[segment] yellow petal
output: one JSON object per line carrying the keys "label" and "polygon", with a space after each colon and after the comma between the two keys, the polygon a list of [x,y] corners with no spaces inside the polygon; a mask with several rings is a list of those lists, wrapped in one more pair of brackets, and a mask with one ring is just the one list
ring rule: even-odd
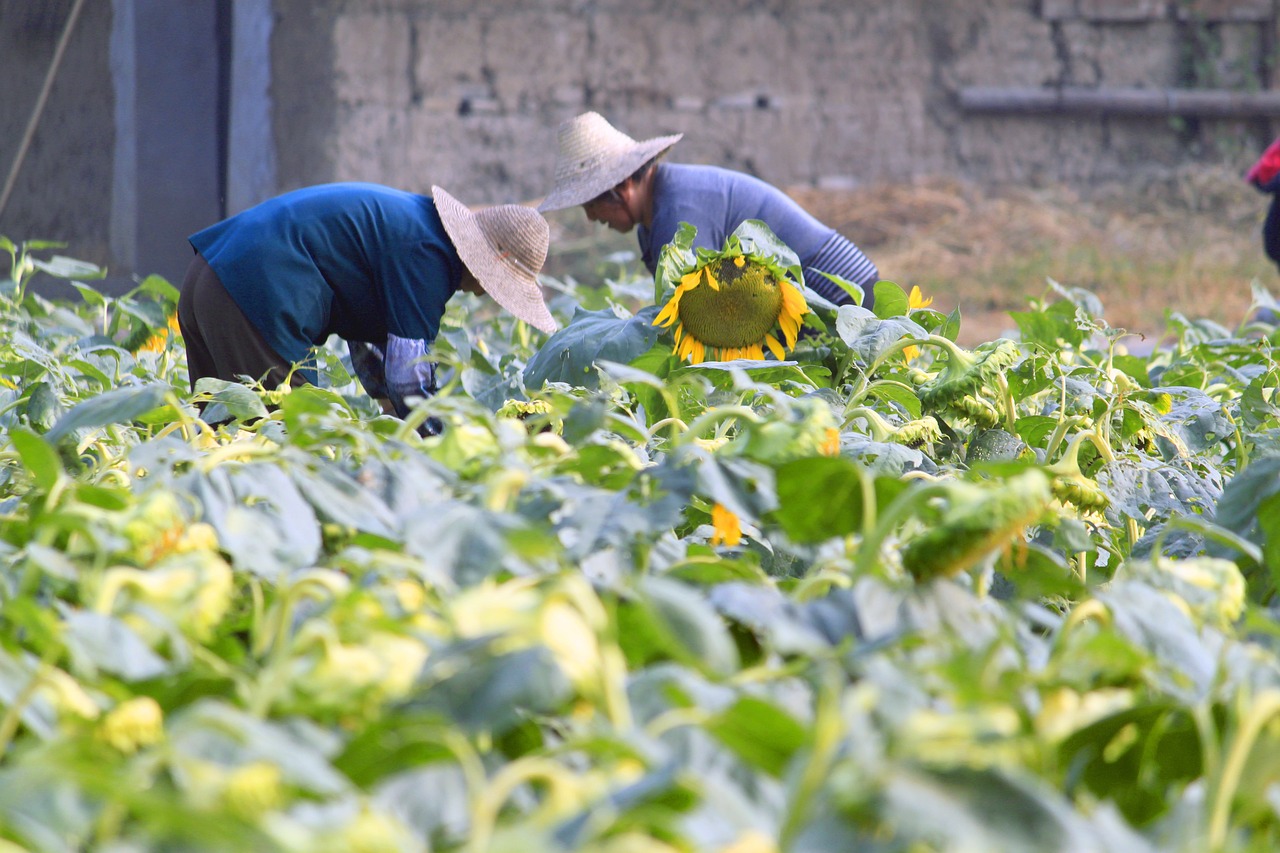
{"label": "yellow petal", "polygon": [[918,285],[913,285],[909,297],[909,308],[912,309],[928,307],[933,303],[933,297],[924,299]]}
{"label": "yellow petal", "polygon": [[712,272],[710,266],[702,268],[706,276],[707,282],[712,289],[718,292],[720,288],[719,282],[717,281]]}
{"label": "yellow petal", "polygon": [[785,351],[780,343],[774,335],[766,335],[765,342],[769,349],[779,361],[785,360]]}
{"label": "yellow petal", "polygon": [[690,336],[687,340],[692,340],[694,345],[692,351],[692,364],[698,364],[706,361],[706,347],[702,342]]}
{"label": "yellow petal", "polygon": [[841,434],[838,428],[832,427],[828,427],[820,447],[820,453],[825,456],[838,456],[840,453],[840,440]]}
{"label": "yellow petal", "polygon": [[920,355],[920,349],[914,345],[910,345],[902,350],[904,358],[908,361],[915,359]]}
{"label": "yellow petal", "polygon": [[762,344],[756,343],[744,348],[744,357],[753,360],[761,361],[764,357]]}
{"label": "yellow petal", "polygon": [[700,284],[701,278],[701,270],[696,269],[682,276],[680,285],[679,292],[685,292],[693,290]]}
{"label": "yellow petal", "polygon": [[746,262],[744,256],[738,256],[733,259],[733,263],[739,268],[744,267]]}
{"label": "yellow petal", "polygon": [[666,303],[651,325],[663,327],[669,327],[678,318],[679,296],[679,292]]}
{"label": "yellow petal", "polygon": [[722,544],[731,547],[737,546],[741,542],[742,536],[740,520],[733,512],[717,502],[713,505],[711,516],[714,532],[709,541],[712,546]]}

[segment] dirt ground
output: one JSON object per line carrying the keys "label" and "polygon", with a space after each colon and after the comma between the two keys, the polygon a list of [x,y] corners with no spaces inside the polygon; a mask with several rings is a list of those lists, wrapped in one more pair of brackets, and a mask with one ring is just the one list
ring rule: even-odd
{"label": "dirt ground", "polygon": [[1049,298],[1048,279],[1092,291],[1102,300],[1108,324],[1157,339],[1166,329],[1168,312],[1179,312],[1191,319],[1209,318],[1232,328],[1245,320],[1251,306],[1253,281],[1273,292],[1280,292],[1280,276],[1262,251],[1260,229],[1269,201],[1232,172],[1200,168],[1157,181],[1093,188],[1087,195],[1067,187],[986,191],[957,183],[886,186],[840,193],[795,189],[791,194],[813,213],[859,243],[877,263],[882,277],[908,287],[915,284],[934,299],[934,309],[962,311],[961,341],[969,345],[993,338],[1014,326],[1007,312],[1027,310],[1029,298]]}
{"label": "dirt ground", "polygon": [[[957,182],[887,185],[840,191],[794,188],[788,191],[808,210],[858,243],[878,265],[882,277],[906,287],[918,285],[938,310],[962,312],[960,341],[968,346],[997,337],[1015,327],[1007,312],[1028,309],[1028,299],[1049,297],[1048,279],[1094,292],[1102,301],[1109,324],[1155,339],[1165,332],[1168,312],[1179,312],[1191,319],[1208,318],[1233,328],[1245,319],[1250,307],[1253,281],[1280,295],[1280,275],[1262,252],[1260,230],[1269,199],[1250,188],[1236,173],[1197,166],[1162,180],[1093,188],[1086,192],[1067,187],[983,189]],[[553,244],[546,272],[587,281],[609,266],[599,261],[635,250],[635,238],[591,225],[577,209],[552,214]]]}

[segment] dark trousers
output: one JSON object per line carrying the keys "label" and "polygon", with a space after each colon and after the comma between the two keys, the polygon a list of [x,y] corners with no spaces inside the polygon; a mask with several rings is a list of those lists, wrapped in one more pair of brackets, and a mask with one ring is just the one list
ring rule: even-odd
{"label": "dark trousers", "polygon": [[1263,235],[1264,251],[1270,259],[1280,267],[1280,192],[1273,196],[1263,228]]}
{"label": "dark trousers", "polygon": [[217,275],[198,252],[191,263],[181,286],[178,307],[178,320],[187,351],[190,382],[193,389],[200,378],[209,377],[235,382],[245,379],[261,382],[268,389],[290,382],[294,385],[304,384],[302,378],[296,374],[290,379],[291,365],[272,348],[227,292]]}

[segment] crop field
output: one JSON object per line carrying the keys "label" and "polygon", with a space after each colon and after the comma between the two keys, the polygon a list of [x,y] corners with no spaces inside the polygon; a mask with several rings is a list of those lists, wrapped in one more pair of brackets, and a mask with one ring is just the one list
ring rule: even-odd
{"label": "crop field", "polygon": [[[562,330],[549,338],[466,294],[455,295],[433,353],[448,381],[404,421],[385,415],[357,386],[340,341],[317,351],[321,386],[274,391],[208,380],[189,391],[172,284],[152,276],[121,297],[93,289],[102,271],[49,244],[0,242],[11,262],[0,302],[0,851],[432,851],[536,853],[974,853],[1260,853],[1280,849],[1280,384],[1267,287],[1255,283],[1231,321],[1171,311],[1149,333],[1164,344],[1137,356],[1092,289],[1040,279],[1007,316],[1009,335],[973,333],[941,288],[878,283],[874,311],[833,306],[769,277],[796,266],[768,234],[744,232],[731,251],[699,258],[678,241],[653,281],[621,253],[543,280]],[[694,316],[737,287],[770,297],[778,327],[741,348]],[[50,302],[32,287],[43,276],[75,282],[81,298]],[[419,437],[428,417],[444,424],[439,436]]]}

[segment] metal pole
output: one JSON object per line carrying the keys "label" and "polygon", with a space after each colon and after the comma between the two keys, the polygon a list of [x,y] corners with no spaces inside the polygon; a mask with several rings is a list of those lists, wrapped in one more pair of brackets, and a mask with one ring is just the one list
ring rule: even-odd
{"label": "metal pole", "polygon": [[1208,118],[1243,119],[1280,116],[1280,91],[1239,92],[1227,90],[1108,88],[1095,89],[1080,87],[963,87],[958,94],[959,105],[965,111],[1020,114],[1097,114],[1143,116],[1195,116]]}

